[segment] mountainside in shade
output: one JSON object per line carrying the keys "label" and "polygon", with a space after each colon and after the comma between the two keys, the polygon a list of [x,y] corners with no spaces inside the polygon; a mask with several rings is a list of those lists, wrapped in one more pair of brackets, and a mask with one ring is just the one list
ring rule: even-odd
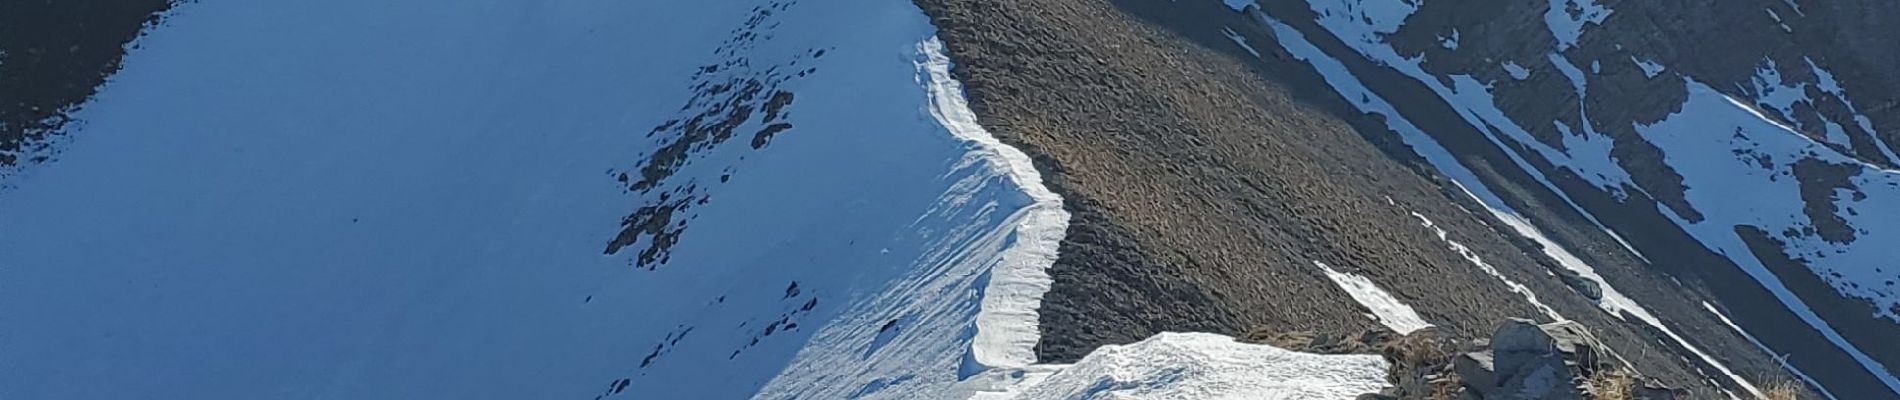
{"label": "mountainside in shade", "polygon": [[97,2],[11,1],[0,4],[0,177],[10,173],[15,163],[44,161],[52,150],[54,136],[70,121],[70,115],[117,67],[123,52],[123,44],[160,20],[158,12],[166,9],[172,0],[119,0]]}
{"label": "mountainside in shade", "polygon": [[5,317],[0,398],[651,398],[814,397],[944,391],[963,369],[1029,364],[1040,273],[1067,217],[1020,158],[971,123],[922,14],[909,4],[886,2],[482,2],[206,2],[180,4],[127,54],[122,69],[71,117],[56,158],[22,166],[0,193],[0,297]]}
{"label": "mountainside in shade", "polygon": [[[1423,85],[1435,98],[1418,102],[1443,104],[1505,155],[1466,160],[1525,171],[1530,182],[1473,176],[1459,179],[1465,187],[1512,186],[1554,194],[1556,201],[1511,199],[1519,205],[1555,208],[1552,219],[1532,218],[1544,226],[1569,224],[1574,244],[1602,232],[1620,246],[1595,251],[1635,255],[1635,269],[1653,265],[1680,279],[1703,280],[1720,306],[1703,309],[1741,321],[1737,328],[1773,354],[1798,354],[1778,362],[1825,393],[1829,383],[1853,388],[1837,395],[1857,398],[1900,394],[1900,382],[1891,371],[1900,358],[1889,338],[1899,332],[1894,283],[1900,276],[1889,236],[1900,223],[1900,180],[1889,141],[1900,136],[1883,121],[1895,120],[1890,88],[1900,75],[1888,60],[1900,44],[1859,21],[1870,16],[1900,17],[1900,8],[1877,4],[1828,4],[1809,11],[1796,2],[1751,2],[1705,6],[1579,1],[1526,2],[1486,10],[1497,14],[1483,21],[1459,11],[1476,7],[1455,2],[1313,1],[1306,7],[1266,7],[1261,19],[1314,20],[1323,31],[1305,30],[1306,35],[1329,34],[1355,53],[1325,57],[1361,57],[1413,81],[1339,92],[1362,103],[1403,92],[1403,85]],[[1446,118],[1415,102],[1379,112],[1390,120]],[[1627,308],[1611,283],[1594,276],[1606,308]],[[1435,141],[1462,141],[1459,131],[1437,130]],[[1595,276],[1593,261],[1578,260],[1571,269]],[[1532,12],[1544,15],[1542,26],[1522,24]],[[1388,72],[1351,72],[1360,78]],[[1280,40],[1300,34],[1285,29]],[[1511,210],[1506,201],[1485,201]],[[1656,323],[1642,311],[1633,316]]]}
{"label": "mountainside in shade", "polygon": [[[18,367],[0,372],[0,396],[11,398],[929,398],[1086,396],[1091,390],[1072,382],[1107,367],[1170,371],[1177,361],[1215,357],[1198,379],[1142,376],[1125,382],[1167,394],[1257,386],[1250,371],[1273,371],[1289,399],[1317,392],[1347,397],[1381,388],[1384,366],[1376,357],[1306,355],[1206,334],[1169,337],[1077,366],[1036,364],[1037,308],[1069,216],[1025,154],[992,138],[968,108],[933,28],[914,5],[894,2],[494,2],[448,7],[429,2],[212,2],[176,4],[142,38],[97,36],[88,45],[126,41],[123,61],[100,61],[112,76],[99,88],[70,92],[86,101],[17,94],[22,100],[68,102],[21,142],[0,195],[0,249],[9,267],[0,272],[1,358]],[[94,76],[39,78],[84,86]]]}

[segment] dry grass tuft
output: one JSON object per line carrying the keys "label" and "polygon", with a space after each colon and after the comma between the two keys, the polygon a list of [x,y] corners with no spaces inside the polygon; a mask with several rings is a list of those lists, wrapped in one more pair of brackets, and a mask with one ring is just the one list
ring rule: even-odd
{"label": "dry grass tuft", "polygon": [[1792,381],[1784,380],[1769,385],[1763,389],[1762,400],[1800,400],[1800,393],[1804,391],[1802,386]]}
{"label": "dry grass tuft", "polygon": [[1381,353],[1395,364],[1411,366],[1426,366],[1446,364],[1451,354],[1446,345],[1434,335],[1426,334],[1415,334],[1401,337],[1380,346]]}
{"label": "dry grass tuft", "polygon": [[1462,377],[1455,373],[1448,373],[1443,381],[1431,383],[1431,391],[1426,397],[1427,400],[1458,400],[1464,392]]}
{"label": "dry grass tuft", "polygon": [[1604,371],[1592,376],[1587,384],[1591,400],[1628,400],[1633,399],[1637,383],[1634,375],[1626,371],[1620,370]]}

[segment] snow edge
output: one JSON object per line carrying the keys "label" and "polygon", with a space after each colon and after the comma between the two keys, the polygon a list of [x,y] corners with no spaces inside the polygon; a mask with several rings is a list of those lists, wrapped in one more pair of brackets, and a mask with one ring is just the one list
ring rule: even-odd
{"label": "snow edge", "polygon": [[1035,347],[1040,339],[1038,313],[1043,295],[1050,289],[1052,281],[1046,270],[1056,261],[1058,248],[1066,233],[1070,215],[1063,207],[1063,199],[1044,185],[1042,177],[1027,154],[1002,142],[980,125],[974,112],[970,109],[961,84],[950,73],[952,62],[945,52],[943,43],[934,34],[916,46],[921,56],[917,66],[919,75],[928,92],[929,114],[955,138],[973,145],[970,155],[981,158],[1015,185],[1031,202],[1014,212],[1007,221],[1012,231],[1009,244],[997,255],[993,266],[985,273],[982,299],[974,322],[972,342],[959,370],[959,378],[965,378],[989,369],[1026,367],[1036,362]]}

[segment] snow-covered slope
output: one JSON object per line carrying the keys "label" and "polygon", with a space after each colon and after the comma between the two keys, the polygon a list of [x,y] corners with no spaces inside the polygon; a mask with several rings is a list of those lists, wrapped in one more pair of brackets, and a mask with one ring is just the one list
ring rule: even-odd
{"label": "snow-covered slope", "polygon": [[1133,345],[1108,347],[1072,366],[1034,364],[1038,305],[1069,216],[1024,155],[978,127],[924,16],[909,3],[886,1],[475,1],[448,7],[422,0],[196,2],[181,6],[128,56],[124,69],[85,107],[59,159],[8,178],[0,203],[0,398],[527,398],[936,398],[1018,396],[1025,398],[1349,398],[1384,385],[1384,364],[1377,356],[1311,356],[1204,334],[1167,334]]}
{"label": "snow-covered slope", "polygon": [[288,398],[678,398],[904,396],[947,387],[964,367],[1031,363],[1036,300],[1067,217],[1020,155],[973,130],[921,13],[907,2],[664,1],[440,2],[350,1],[202,2],[182,6],[128,56],[125,69],[76,118],[83,122],[60,159],[13,178],[0,197],[0,338],[0,398]]}

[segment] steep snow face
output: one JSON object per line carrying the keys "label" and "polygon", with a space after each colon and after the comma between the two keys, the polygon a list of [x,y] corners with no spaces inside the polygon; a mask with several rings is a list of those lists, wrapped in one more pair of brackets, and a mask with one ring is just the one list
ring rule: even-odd
{"label": "steep snow face", "polygon": [[125,67],[77,117],[85,125],[59,159],[15,178],[0,196],[0,358],[17,367],[0,371],[0,398],[106,398],[133,391],[149,398],[744,398],[936,397],[970,370],[1032,363],[1036,306],[1067,217],[1021,154],[988,138],[967,112],[924,16],[909,3],[884,1],[474,1],[447,7],[424,1],[340,0],[317,2],[206,2],[186,4],[128,56]]}
{"label": "steep snow face", "polygon": [[[919,79],[929,90],[929,113],[948,133],[972,146],[957,168],[982,170],[960,178],[940,208],[965,210],[972,201],[981,213],[1001,212],[998,197],[1028,202],[1009,215],[1001,227],[959,227],[980,234],[971,244],[949,249],[962,254],[926,255],[926,260],[945,258],[955,262],[924,266],[905,282],[888,286],[865,303],[866,309],[846,311],[845,322],[824,326],[815,338],[756,398],[953,398],[971,395],[968,390],[951,388],[948,377],[959,379],[987,371],[1026,367],[1035,361],[1033,350],[1039,336],[1036,311],[1051,282],[1044,271],[1053,263],[1069,217],[1057,195],[1047,189],[1025,153],[999,142],[979,125],[963,97],[961,86],[949,74],[950,63],[940,41],[932,37],[919,44]],[[984,188],[1017,191],[1006,195],[964,192]],[[905,229],[925,229],[921,236],[937,235],[931,225],[908,225]],[[943,314],[931,320],[904,321],[928,314]],[[959,359],[951,359],[960,346],[968,348]],[[970,316],[971,305],[980,307]]]}
{"label": "steep snow face", "polygon": [[1386,362],[1378,355],[1321,355],[1295,352],[1264,345],[1239,343],[1226,336],[1201,333],[1162,333],[1148,339],[1128,345],[1102,347],[1084,357],[1075,364],[1055,367],[1056,372],[1032,381],[1001,399],[1251,399],[1255,400],[1350,399],[1366,393],[1375,393],[1386,385]]}

